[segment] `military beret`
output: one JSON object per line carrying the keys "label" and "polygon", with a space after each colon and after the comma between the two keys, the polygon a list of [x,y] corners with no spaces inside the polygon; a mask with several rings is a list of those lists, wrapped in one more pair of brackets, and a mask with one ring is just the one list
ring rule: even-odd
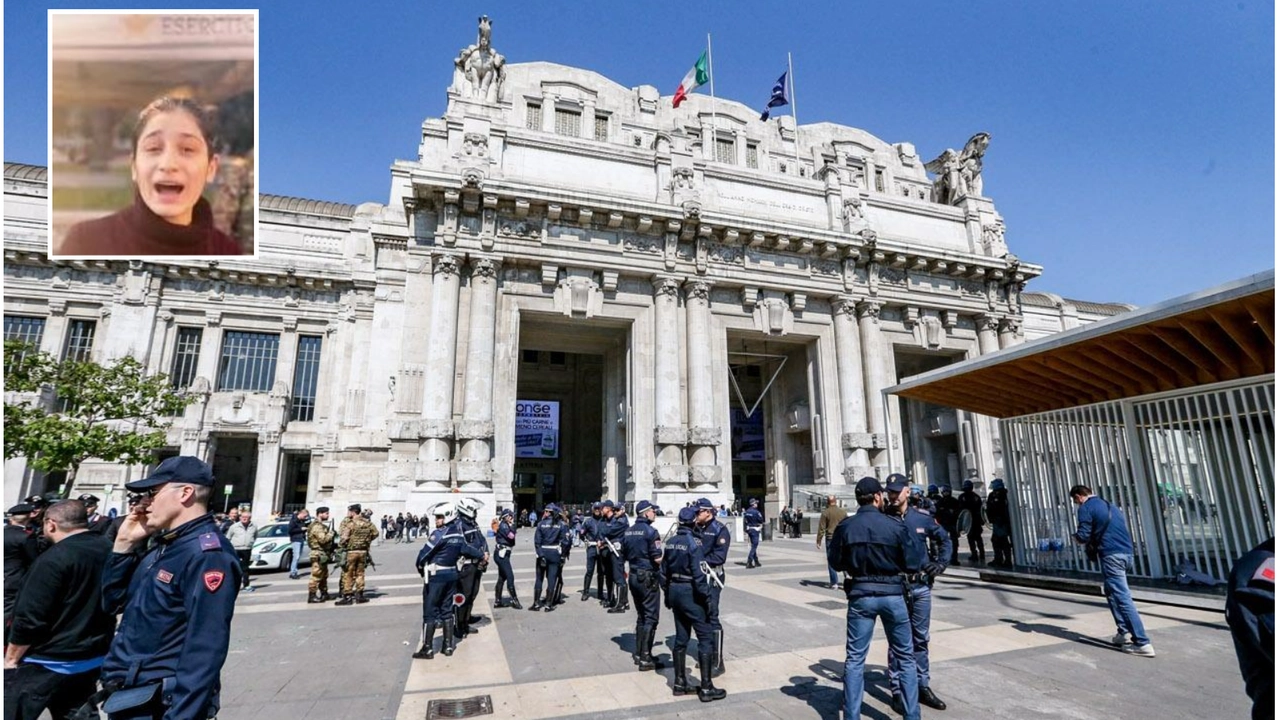
{"label": "military beret", "polygon": [[637,515],[638,515],[651,509],[655,511],[659,510],[660,508],[648,500],[641,500],[636,504],[635,511]]}
{"label": "military beret", "polygon": [[99,505],[100,500],[99,498],[91,494],[85,493],[76,498],[87,506]]}
{"label": "military beret", "polygon": [[23,502],[25,503],[20,503],[8,509],[7,514],[10,515],[26,515],[32,513],[35,509],[31,504]]}
{"label": "military beret", "polygon": [[348,512],[354,512],[359,513],[363,510],[360,504],[356,503],[357,504],[351,504],[348,508]]}
{"label": "military beret", "polygon": [[316,514],[327,513],[331,510],[327,507],[323,506],[317,508],[316,510]]}
{"label": "military beret", "polygon": [[697,514],[697,508],[692,506],[688,506],[681,509],[678,515],[678,521],[682,524],[691,524],[696,520]]}
{"label": "military beret", "polygon": [[172,482],[212,487],[214,483],[211,467],[206,463],[193,456],[175,456],[163,460],[149,476],[126,484],[126,489],[134,492],[145,490]]}
{"label": "military beret", "polygon": [[868,495],[883,492],[884,489],[878,479],[873,477],[868,476],[860,479],[855,486],[855,492],[859,495]]}

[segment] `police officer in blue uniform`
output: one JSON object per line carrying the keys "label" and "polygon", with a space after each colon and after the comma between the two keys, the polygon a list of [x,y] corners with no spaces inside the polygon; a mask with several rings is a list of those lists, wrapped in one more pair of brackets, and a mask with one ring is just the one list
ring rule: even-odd
{"label": "police officer in blue uniform", "polygon": [[640,671],[654,670],[656,664],[652,654],[652,646],[659,620],[659,610],[661,602],[658,568],[662,555],[662,543],[660,534],[652,525],[658,507],[647,500],[641,500],[636,505],[637,521],[625,531],[622,542],[622,554],[630,569],[629,584],[637,611],[636,630],[636,652],[633,657]]}
{"label": "police officer in blue uniform", "polygon": [[610,573],[614,592],[616,597],[608,612],[612,614],[627,613],[630,609],[624,560],[621,554],[621,542],[630,523],[622,508],[616,503],[606,500],[603,505],[602,509],[607,521],[601,532],[603,536],[605,546],[602,551],[609,554]]}
{"label": "police officer in blue uniform", "polygon": [[714,630],[714,653],[715,657],[714,676],[719,677],[724,671],[723,645],[724,641],[723,629],[720,620],[720,599],[725,579],[724,567],[730,545],[730,535],[728,529],[716,519],[716,506],[706,497],[696,500],[698,532],[701,540],[711,586],[709,594],[708,619]]}
{"label": "police officer in blue uniform", "polygon": [[[950,536],[924,507],[927,500],[916,492],[907,497],[907,478],[899,474],[892,474],[886,479],[886,515],[903,517],[911,537],[917,544],[925,559],[921,571],[907,577],[908,595],[908,611],[910,619],[913,651],[918,675],[918,696],[920,704],[939,710],[945,710],[947,706],[930,688],[929,657],[928,650],[931,613],[931,589],[936,576],[945,572],[952,550]],[[894,712],[904,714],[905,708],[901,686],[901,661],[890,647],[888,664],[889,682]]]}
{"label": "police officer in blue uniform", "polygon": [[919,573],[924,562],[919,543],[914,539],[903,521],[880,512],[885,505],[884,490],[877,478],[864,477],[854,486],[858,510],[839,524],[828,546],[828,565],[849,575],[844,584],[849,603],[847,618],[847,652],[844,676],[845,718],[860,718],[864,686],[864,666],[877,616],[882,620],[892,651],[901,658],[900,681],[904,703],[904,717],[908,720],[919,720],[918,679],[912,644],[910,620],[904,593],[904,576]]}
{"label": "police officer in blue uniform", "polygon": [[466,542],[465,534],[455,525],[453,504],[446,502],[436,506],[431,512],[436,526],[417,556],[416,567],[424,579],[423,600],[423,639],[421,647],[412,657],[419,659],[430,659],[434,657],[434,633],[437,628],[442,630],[441,652],[450,657],[455,651],[455,608],[454,597],[458,590],[459,575],[457,564],[466,553],[474,557],[478,550]]}
{"label": "police officer in blue uniform", "polygon": [[[538,523],[534,536],[534,547],[540,569],[536,576],[534,592],[536,597],[530,611],[542,610],[550,613],[556,606],[556,589],[561,569],[563,549],[568,530],[560,517],[560,508],[553,503],[546,506],[542,520]],[[548,585],[545,600],[542,592],[544,577]]]}
{"label": "police officer in blue uniform", "polygon": [[1232,569],[1227,589],[1226,614],[1247,694],[1253,702],[1252,720],[1275,718],[1274,692],[1275,688],[1274,647],[1275,575],[1274,536],[1240,557]]}
{"label": "police officer in blue uniform", "polygon": [[[495,534],[495,560],[498,566],[498,578],[495,588],[495,607],[509,607],[519,610],[522,606],[517,597],[514,581],[514,575],[510,560],[515,543],[517,530],[512,509],[503,509],[500,514],[500,521]],[[504,585],[510,596],[510,600],[504,599],[503,595]]]}
{"label": "police officer in blue uniform", "polygon": [[[125,485],[130,492],[143,493],[143,498],[121,524],[102,578],[102,609],[123,616],[102,668],[101,679],[105,691],[112,692],[103,707],[111,718],[158,718],[184,720],[214,717],[219,709],[220,672],[227,655],[233,610],[242,579],[237,555],[207,509],[214,481],[210,466],[193,456],[166,458],[149,476]],[[138,552],[151,538],[154,544],[145,554]]]}
{"label": "police officer in blue uniform", "polygon": [[603,561],[599,560],[599,543],[600,537],[598,527],[601,516],[601,502],[593,502],[591,508],[591,516],[585,519],[582,524],[582,541],[585,547],[586,561],[586,568],[581,596],[581,602],[589,599],[590,595],[589,591],[593,574],[597,581],[597,597],[603,600],[604,570]]}
{"label": "police officer in blue uniform", "polygon": [[751,545],[747,558],[747,569],[761,567],[757,553],[761,533],[764,523],[764,517],[758,508],[758,501],[752,498],[749,502],[749,508],[744,512],[743,516],[745,531],[750,541]]}
{"label": "police officer in blue uniform", "polygon": [[[713,685],[714,648],[712,627],[707,619],[709,600],[709,578],[703,570],[704,557],[701,541],[695,533],[696,507],[685,507],[679,512],[677,534],[665,544],[659,569],[660,583],[666,599],[666,606],[672,610],[676,626],[676,635],[672,652],[675,669],[672,695],[681,696],[696,692],[703,702],[723,699],[727,693]],[[697,633],[701,683],[697,689],[689,684],[686,663],[686,655],[691,628]]]}

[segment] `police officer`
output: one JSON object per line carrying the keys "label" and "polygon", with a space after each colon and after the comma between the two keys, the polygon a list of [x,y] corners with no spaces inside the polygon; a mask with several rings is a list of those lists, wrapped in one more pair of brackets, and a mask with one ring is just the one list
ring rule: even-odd
{"label": "police officer", "polygon": [[[712,627],[707,619],[710,581],[703,569],[704,557],[700,540],[695,534],[696,507],[685,507],[679,512],[677,534],[665,544],[659,569],[660,581],[668,609],[672,610],[676,625],[676,635],[672,653],[675,668],[673,696],[682,696],[696,692],[703,702],[723,699],[727,693],[713,685],[714,648]],[[701,684],[696,689],[688,683],[686,654],[691,628],[697,633]]]}
{"label": "police officer", "polygon": [[562,523],[565,529],[561,542],[561,571],[556,580],[553,595],[555,605],[565,604],[566,600],[563,591],[564,569],[569,561],[573,544],[574,533],[569,518],[568,510],[562,509],[559,514]]}
{"label": "police officer", "polygon": [[1226,613],[1246,691],[1253,702],[1252,719],[1274,718],[1275,669],[1274,664],[1275,561],[1273,536],[1241,557],[1232,568],[1227,590]]}
{"label": "police officer", "polygon": [[[928,644],[931,615],[931,590],[935,577],[945,571],[952,549],[950,537],[925,508],[926,499],[918,494],[907,495],[906,477],[893,473],[886,479],[886,513],[892,517],[902,517],[912,538],[925,559],[921,572],[910,575],[907,580],[910,594],[907,605],[910,619],[913,651],[918,677],[918,696],[920,704],[939,710],[946,710],[946,704],[934,694],[930,687]],[[901,661],[890,647],[888,665],[889,682],[894,712],[905,713],[901,683]]]}
{"label": "police officer", "polygon": [[950,565],[959,565],[959,540],[958,519],[961,508],[958,498],[954,497],[952,489],[949,485],[939,486],[940,496],[936,503],[936,518],[941,526],[946,530],[952,542],[953,550]]}
{"label": "police officer", "polygon": [[479,549],[467,543],[463,532],[455,524],[453,503],[446,502],[436,505],[431,511],[435,527],[417,556],[416,568],[424,580],[423,599],[423,639],[421,647],[412,656],[417,659],[430,659],[434,657],[434,636],[436,628],[442,630],[441,653],[450,657],[455,651],[455,597],[458,587],[458,561],[465,556],[475,557]]}
{"label": "police officer", "polygon": [[478,622],[480,618],[471,614],[475,599],[479,592],[482,574],[487,567],[489,559],[489,549],[483,532],[478,526],[477,515],[481,502],[473,497],[463,497],[456,504],[456,518],[455,523],[463,534],[465,541],[479,551],[479,556],[468,554],[462,561],[459,571],[459,591],[466,597],[463,603],[458,609],[458,618],[455,627],[455,636],[460,639],[478,631],[471,627],[473,622]]}
{"label": "police officer", "polygon": [[[519,610],[522,606],[517,597],[514,582],[514,575],[510,560],[515,543],[517,530],[512,509],[505,509],[501,511],[499,524],[495,534],[495,559],[498,566],[498,578],[495,588],[496,599],[494,607],[509,607]],[[503,599],[504,584],[510,596],[509,600]]]}
{"label": "police officer", "polygon": [[961,508],[968,511],[970,515],[970,522],[969,529],[966,535],[970,551],[970,564],[981,565],[986,563],[986,551],[982,533],[984,524],[983,501],[974,490],[974,485],[972,481],[967,480],[963,482],[959,503]]}
{"label": "police officer", "polygon": [[88,530],[99,535],[104,535],[111,524],[111,518],[105,516],[99,513],[99,507],[100,499],[92,494],[85,493],[80,495],[77,499],[84,504],[88,513]]}
{"label": "police officer", "polygon": [[828,564],[849,576],[844,583],[849,603],[847,618],[847,654],[844,674],[845,718],[860,718],[864,685],[864,664],[877,617],[882,620],[893,653],[902,658],[900,679],[904,704],[904,715],[907,720],[919,720],[918,679],[912,644],[910,622],[905,597],[904,575],[919,573],[923,563],[923,555],[917,542],[911,537],[906,524],[881,512],[885,504],[884,489],[876,478],[864,477],[854,486],[858,510],[839,524],[828,546]]}
{"label": "police officer", "polygon": [[585,547],[586,561],[586,568],[580,601],[587,601],[590,596],[589,590],[594,573],[597,581],[597,597],[603,600],[604,568],[603,561],[599,560],[599,534],[598,525],[601,521],[601,502],[593,502],[591,508],[591,516],[585,519],[582,524],[582,540]]}
{"label": "police officer", "polygon": [[603,552],[608,554],[613,591],[610,595],[611,605],[608,612],[613,614],[627,613],[630,609],[624,560],[621,554],[621,542],[630,523],[622,508],[612,501],[606,500],[601,508],[608,519],[602,531],[604,542]]}
{"label": "police officer", "polygon": [[[124,613],[100,674],[104,690],[132,690],[130,707],[118,707],[112,717],[183,719],[215,717],[219,708],[220,672],[227,655],[233,610],[241,581],[241,567],[228,539],[219,531],[208,506],[214,480],[210,466],[192,456],[178,456],[165,459],[150,476],[125,485],[129,491],[146,493],[121,526],[102,578],[102,608],[111,614]],[[144,555],[138,551],[154,536],[154,544]]]}
{"label": "police officer", "polygon": [[747,559],[747,568],[749,569],[761,566],[757,553],[761,533],[764,523],[764,518],[758,507],[758,502],[755,498],[749,501],[749,507],[743,514],[745,529],[751,544]]}
{"label": "police officer", "polygon": [[661,599],[659,590],[658,565],[662,556],[662,543],[660,534],[652,525],[658,507],[647,500],[640,500],[636,506],[637,522],[625,531],[622,543],[622,554],[630,568],[629,585],[637,610],[636,633],[636,652],[633,657],[640,671],[654,670],[656,664],[652,655],[652,646],[658,624]]}
{"label": "police officer", "polygon": [[998,478],[991,481],[991,490],[986,501],[986,517],[992,528],[992,543],[994,556],[992,566],[999,568],[1013,568],[1012,553],[1011,522],[1008,493],[1003,480]]}
{"label": "police officer", "polygon": [[4,621],[6,637],[8,632],[17,595],[36,556],[35,547],[27,526],[28,519],[33,510],[31,504],[21,503],[10,508],[7,513],[7,521],[4,528]]}
{"label": "police officer", "polygon": [[[546,506],[543,518],[537,525],[534,535],[534,545],[540,569],[536,576],[534,592],[536,597],[530,611],[542,610],[550,613],[556,606],[555,592],[561,569],[564,540],[568,530],[561,519],[559,506],[553,503]],[[548,586],[545,599],[542,592],[544,576]]]}
{"label": "police officer", "polygon": [[716,519],[717,507],[706,497],[696,500],[698,533],[702,542],[705,561],[708,565],[707,572],[711,579],[711,586],[709,594],[708,619],[714,631],[714,653],[715,657],[714,676],[719,677],[724,671],[724,661],[723,650],[724,636],[720,618],[720,599],[725,579],[724,567],[730,545],[730,535],[728,529]]}

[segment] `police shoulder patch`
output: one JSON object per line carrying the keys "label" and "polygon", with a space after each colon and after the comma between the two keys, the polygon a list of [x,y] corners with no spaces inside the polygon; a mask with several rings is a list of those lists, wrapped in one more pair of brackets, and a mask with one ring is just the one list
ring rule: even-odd
{"label": "police shoulder patch", "polygon": [[209,592],[216,592],[222,584],[226,574],[219,570],[209,570],[204,573],[203,580],[205,586]]}
{"label": "police shoulder patch", "polygon": [[725,537],[721,537],[718,544],[722,545],[727,543],[728,539]]}
{"label": "police shoulder patch", "polygon": [[1274,584],[1275,578],[1275,561],[1274,557],[1268,557],[1257,569],[1251,579],[1251,581],[1259,581]]}
{"label": "police shoulder patch", "polygon": [[200,547],[204,551],[220,550],[222,546],[218,534],[210,531],[199,536]]}

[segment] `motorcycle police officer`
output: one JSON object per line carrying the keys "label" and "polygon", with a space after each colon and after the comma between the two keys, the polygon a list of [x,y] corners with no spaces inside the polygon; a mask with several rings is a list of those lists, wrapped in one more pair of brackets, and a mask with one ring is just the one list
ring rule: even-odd
{"label": "motorcycle police officer", "polygon": [[630,568],[629,584],[635,603],[637,613],[636,630],[636,652],[633,656],[640,671],[654,670],[656,664],[652,655],[652,647],[659,621],[659,610],[661,602],[657,566],[662,556],[662,543],[660,534],[652,525],[658,507],[647,500],[640,500],[636,506],[637,522],[625,531],[622,543],[622,554]]}
{"label": "motorcycle police officer", "polygon": [[592,578],[594,573],[597,581],[597,598],[604,599],[603,591],[605,570],[603,560],[598,560],[600,550],[598,546],[600,537],[598,527],[601,520],[601,502],[593,502],[591,508],[592,512],[591,516],[585,519],[582,525],[582,540],[586,550],[586,569],[581,597],[581,601],[586,601],[590,598],[589,590]]}
{"label": "motorcycle police officer", "polygon": [[464,534],[456,523],[454,503],[445,502],[437,505],[431,512],[434,518],[435,528],[417,556],[416,567],[424,579],[423,600],[423,644],[413,657],[419,659],[434,658],[434,633],[437,628],[442,630],[441,652],[450,657],[455,651],[455,596],[458,590],[458,562],[464,556],[476,558],[480,550],[466,542]]}
{"label": "motorcycle police officer", "polygon": [[883,514],[884,490],[877,478],[864,477],[854,486],[858,510],[839,524],[828,546],[828,565],[849,575],[844,584],[849,603],[847,618],[847,652],[844,675],[845,718],[860,718],[864,686],[864,666],[877,616],[882,620],[892,651],[902,659],[900,679],[904,702],[904,715],[907,720],[919,720],[918,679],[912,644],[910,622],[905,597],[904,576],[919,572],[923,563],[923,554],[904,521]]}
{"label": "motorcycle police officer", "polygon": [[[510,559],[514,547],[517,531],[512,510],[505,509],[501,511],[499,524],[495,533],[495,557],[498,568],[498,578],[495,588],[495,607],[510,607],[518,610],[523,608],[517,597],[514,582],[514,575]],[[510,601],[503,598],[504,584],[510,596]]]}
{"label": "motorcycle police officer", "polygon": [[[697,692],[700,700],[706,702],[723,699],[727,693],[713,685],[712,679],[714,660],[713,630],[707,619],[707,610],[709,602],[709,578],[703,570],[704,556],[700,540],[695,534],[696,507],[685,507],[679,512],[677,534],[665,544],[659,568],[659,578],[666,602],[675,619],[676,635],[672,653],[675,669],[672,695],[681,696]],[[696,689],[688,683],[686,654],[691,628],[697,633],[701,683]]]}
{"label": "motorcycle police officer", "polygon": [[458,607],[458,617],[454,632],[458,640],[477,631],[470,626],[480,618],[470,615],[474,602],[480,588],[481,576],[487,567],[489,558],[489,552],[484,533],[477,524],[477,514],[482,502],[470,497],[464,497],[457,502],[455,508],[456,517],[454,524],[464,536],[465,542],[480,551],[479,557],[468,554],[463,560],[459,570],[458,589],[465,597],[463,604]]}
{"label": "motorcycle police officer", "polygon": [[[561,569],[563,549],[568,531],[560,517],[560,508],[553,503],[546,506],[543,519],[538,523],[534,536],[534,545],[540,569],[536,576],[534,592],[535,596],[531,611],[543,610],[550,613],[556,606],[556,589]],[[542,591],[544,574],[548,585],[545,600]]]}
{"label": "motorcycle police officer", "polygon": [[608,611],[612,614],[627,613],[630,609],[624,563],[621,553],[621,542],[630,523],[626,515],[616,503],[606,500],[601,508],[608,520],[601,532],[605,546],[602,552],[608,553],[613,592],[610,597],[614,601]]}
{"label": "motorcycle police officer", "polygon": [[751,545],[747,558],[747,568],[749,569],[761,566],[757,553],[761,533],[764,523],[764,518],[758,507],[758,501],[753,499],[749,501],[749,507],[743,515],[745,530],[749,538]]}
{"label": "motorcycle police officer", "polygon": [[[951,538],[923,506],[919,494],[906,499],[907,479],[899,474],[892,474],[886,479],[886,515],[901,516],[925,560],[921,572],[911,574],[907,579],[909,593],[907,607],[911,625],[912,645],[918,678],[918,696],[920,704],[939,710],[945,710],[947,705],[930,690],[929,658],[928,649],[931,614],[931,590],[935,577],[945,571],[952,549]],[[900,714],[905,713],[901,683],[901,661],[890,647],[887,665],[893,710]]]}
{"label": "motorcycle police officer", "polygon": [[725,576],[723,567],[727,560],[727,556],[730,545],[729,529],[716,519],[716,506],[706,497],[696,500],[698,530],[711,582],[708,610],[708,619],[714,631],[714,653],[715,657],[714,676],[720,676],[724,671],[723,644],[724,640],[719,607]]}
{"label": "motorcycle police officer", "polygon": [[1226,614],[1247,694],[1253,702],[1252,719],[1274,718],[1275,669],[1274,664],[1275,561],[1273,536],[1240,558],[1232,568],[1227,589]]}

